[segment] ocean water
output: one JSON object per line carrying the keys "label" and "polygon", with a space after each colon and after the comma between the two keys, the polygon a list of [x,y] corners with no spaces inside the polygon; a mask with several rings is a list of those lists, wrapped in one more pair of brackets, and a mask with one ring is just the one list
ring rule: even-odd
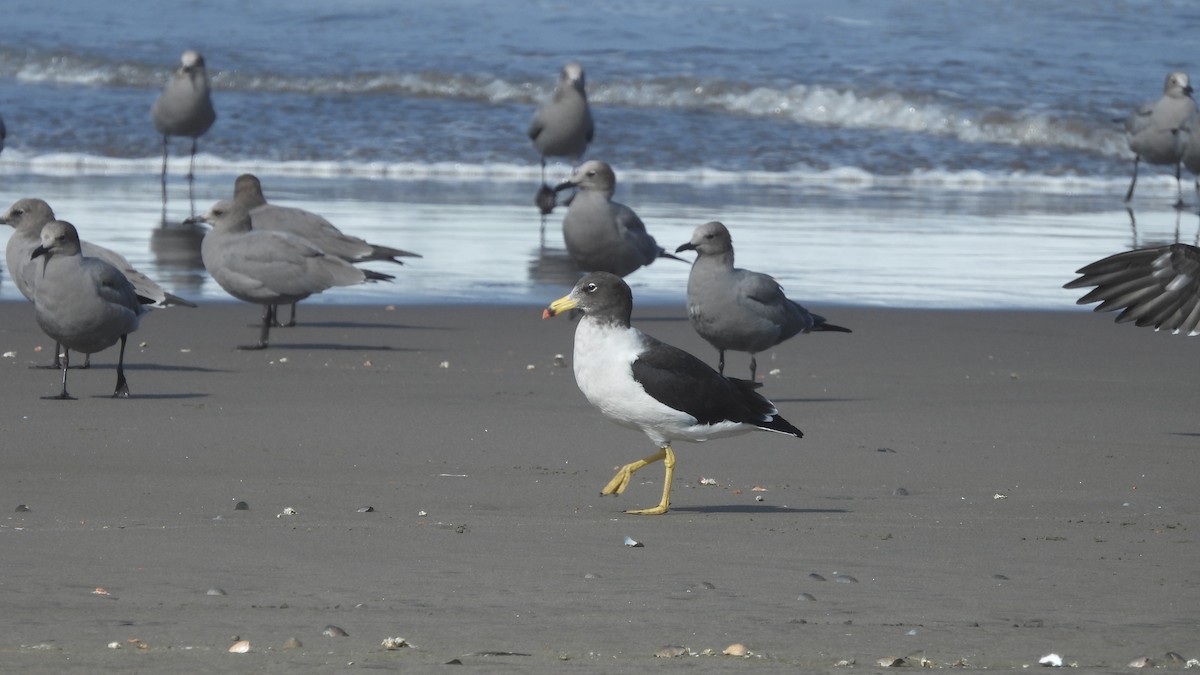
{"label": "ocean water", "polygon": [[[1074,296],[1060,288],[1082,264],[1135,245],[1195,239],[1199,225],[1189,176],[1184,186],[1190,209],[1173,210],[1175,180],[1164,167],[1144,167],[1130,211],[1122,201],[1133,163],[1118,120],[1143,101],[1158,97],[1168,70],[1195,70],[1188,56],[1200,6],[1190,2],[796,2],[792,0],[652,0],[581,3],[556,0],[452,0],[425,2],[295,0],[103,3],[8,0],[0,43],[0,109],[9,133],[0,161],[0,206],[25,196],[41,196],[91,240],[113,247],[180,294],[205,300],[225,297],[196,263],[197,233],[159,230],[159,140],[149,119],[149,107],[186,47],[205,53],[219,119],[200,143],[196,189],[198,209],[230,194],[235,175],[254,171],[273,202],[319,211],[348,232],[425,255],[398,271],[398,282],[331,291],[314,300],[324,302],[543,302],[561,293],[574,276],[562,252],[559,210],[542,225],[531,203],[541,168],[524,132],[534,108],[551,92],[563,62],[584,64],[597,132],[587,156],[612,163],[618,175],[617,199],[635,208],[663,247],[673,249],[706,220],[721,219],[732,231],[741,265],[773,274],[804,303],[937,307],[1070,307]],[[672,303],[683,297],[687,265],[665,260],[629,276],[638,298]],[[188,217],[185,140],[172,142],[170,221]],[[20,297],[0,276],[0,300]],[[553,181],[570,168],[558,161],[547,167]]]}

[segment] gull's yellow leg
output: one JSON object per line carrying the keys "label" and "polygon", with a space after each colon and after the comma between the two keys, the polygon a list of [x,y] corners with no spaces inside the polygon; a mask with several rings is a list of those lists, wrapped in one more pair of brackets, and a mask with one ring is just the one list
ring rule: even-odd
{"label": "gull's yellow leg", "polygon": [[625,512],[634,515],[659,515],[668,512],[671,485],[675,463],[675,456],[669,444],[662,449],[661,453],[665,468],[665,473],[662,500],[658,506],[651,508],[639,510],[630,510]]}
{"label": "gull's yellow leg", "polygon": [[622,494],[628,485],[634,472],[647,465],[657,461],[663,460],[667,455],[668,448],[661,448],[658,452],[635,462],[627,464],[620,468],[614,478],[601,490],[601,495]]}

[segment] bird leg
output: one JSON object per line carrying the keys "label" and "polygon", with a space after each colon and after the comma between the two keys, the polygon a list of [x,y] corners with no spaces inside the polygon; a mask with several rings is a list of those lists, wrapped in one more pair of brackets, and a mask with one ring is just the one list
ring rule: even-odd
{"label": "bird leg", "polygon": [[1174,206],[1178,210],[1182,209],[1185,206],[1182,198],[1181,175],[1181,163],[1177,161],[1175,174],[1177,181],[1177,200]]}
{"label": "bird leg", "polygon": [[167,226],[167,180],[168,158],[168,136],[164,135],[163,139],[162,152],[161,191],[162,215],[161,226]]}
{"label": "bird leg", "polygon": [[129,389],[123,369],[123,358],[127,339],[127,335],[122,335],[120,339],[121,344],[117,372],[117,380],[113,398],[128,398],[130,395]]}
{"label": "bird leg", "polygon": [[751,353],[751,360],[750,367],[751,375],[750,382],[756,382],[756,355]]}
{"label": "bird leg", "polygon": [[76,400],[67,393],[67,376],[69,368],[69,349],[63,351],[62,360],[62,388],[61,393],[57,396],[43,398],[51,400]]}
{"label": "bird leg", "polygon": [[1129,202],[1133,195],[1137,178],[1138,166],[1140,159],[1140,155],[1135,155],[1134,169],[1132,179],[1125,198],[1125,202]]}
{"label": "bird leg", "polygon": [[296,307],[297,303],[292,303],[290,310],[290,316],[289,320],[286,324],[282,324],[283,327],[296,327]]}
{"label": "bird leg", "polygon": [[268,304],[264,306],[259,342],[254,345],[242,345],[238,346],[238,350],[261,350],[268,347],[268,340],[270,327],[276,320],[276,306]]}
{"label": "bird leg", "polygon": [[190,217],[195,218],[194,190],[194,161],[197,150],[197,139],[193,137],[188,172],[187,177],[189,194],[190,208]]}
{"label": "bird leg", "polygon": [[725,349],[719,349],[719,354],[718,373],[723,375],[723,371],[725,364]]}
{"label": "bird leg", "polygon": [[670,488],[675,464],[675,456],[669,444],[660,448],[658,452],[635,462],[624,465],[607,485],[601,491],[601,495],[622,494],[628,485],[634,472],[649,464],[662,460],[665,467],[664,489],[662,499],[657,507],[639,510],[630,510],[626,512],[635,515],[655,515],[666,513],[669,507]]}

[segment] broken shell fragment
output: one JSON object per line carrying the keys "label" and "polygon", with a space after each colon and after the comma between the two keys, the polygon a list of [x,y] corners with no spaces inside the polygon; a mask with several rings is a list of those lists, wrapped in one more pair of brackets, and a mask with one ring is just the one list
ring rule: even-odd
{"label": "broken shell fragment", "polygon": [[1143,656],[1131,661],[1128,665],[1129,668],[1141,668],[1152,667],[1156,664],[1153,659],[1147,656]]}
{"label": "broken shell fragment", "polygon": [[348,633],[343,629],[335,625],[327,625],[322,632],[322,635],[329,637],[347,637]]}
{"label": "broken shell fragment", "polygon": [[889,656],[877,660],[877,665],[884,667],[901,667],[907,665],[907,661],[902,657],[895,657]]}
{"label": "broken shell fragment", "polygon": [[283,649],[297,649],[302,647],[301,641],[294,637],[290,637],[283,645]]}
{"label": "broken shell fragment", "polygon": [[692,654],[687,647],[682,646],[664,646],[654,653],[655,658],[674,658]]}
{"label": "broken shell fragment", "polygon": [[401,637],[388,637],[383,640],[381,644],[382,647],[387,650],[395,650],[413,646]]}
{"label": "broken shell fragment", "polygon": [[644,547],[644,544],[628,536],[624,537],[624,545],[627,547]]}
{"label": "broken shell fragment", "polygon": [[232,645],[228,650],[231,653],[246,653],[250,651],[251,645],[249,640],[239,640]]}
{"label": "broken shell fragment", "polygon": [[1043,666],[1052,667],[1062,667],[1063,663],[1063,660],[1061,656],[1055,653],[1050,653],[1040,658],[1038,663]]}

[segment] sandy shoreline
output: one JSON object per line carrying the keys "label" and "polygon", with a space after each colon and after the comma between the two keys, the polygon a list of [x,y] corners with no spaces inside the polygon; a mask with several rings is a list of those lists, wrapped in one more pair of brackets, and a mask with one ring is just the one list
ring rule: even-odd
{"label": "sandy shoreline", "polygon": [[[1120,670],[1135,657],[1197,656],[1197,474],[1198,342],[1113,324],[1107,315],[1042,312],[949,312],[821,307],[822,313],[855,334],[805,336],[759,358],[766,393],[806,435],[801,441],[763,433],[680,447],[671,513],[638,518],[620,511],[656,503],[663,474],[653,466],[620,499],[597,496],[615,466],[653,451],[645,437],[607,422],[578,394],[569,367],[555,367],[554,354],[571,355],[572,323],[539,320],[540,307],[305,307],[300,328],[277,331],[267,352],[236,352],[233,346],[253,340],[257,308],[221,303],[153,312],[132,340],[126,363],[133,400],[111,401],[116,351],[96,355],[94,369],[70,374],[74,403],[39,399],[57,392],[59,375],[27,365],[48,360],[49,340],[37,330],[29,304],[0,302],[0,359],[3,438],[0,517],[0,670],[55,673],[137,668],[149,672],[330,672],[365,667],[426,671],[454,659],[495,672],[642,672],[651,667],[727,672],[730,657],[653,659],[664,644],[717,650],[742,641],[770,668],[826,669],[842,658],[870,668],[881,656],[925,656],[938,664],[1015,670],[1053,651],[1082,666]],[[677,307],[642,307],[633,318],[644,330],[715,362]],[[400,635],[418,648],[386,652],[379,644]],[[235,634],[253,644],[246,655],[226,654]],[[746,375],[745,355],[730,355],[730,374]],[[348,638],[322,637],[329,624],[346,629]],[[626,535],[646,545],[627,549]]]}

